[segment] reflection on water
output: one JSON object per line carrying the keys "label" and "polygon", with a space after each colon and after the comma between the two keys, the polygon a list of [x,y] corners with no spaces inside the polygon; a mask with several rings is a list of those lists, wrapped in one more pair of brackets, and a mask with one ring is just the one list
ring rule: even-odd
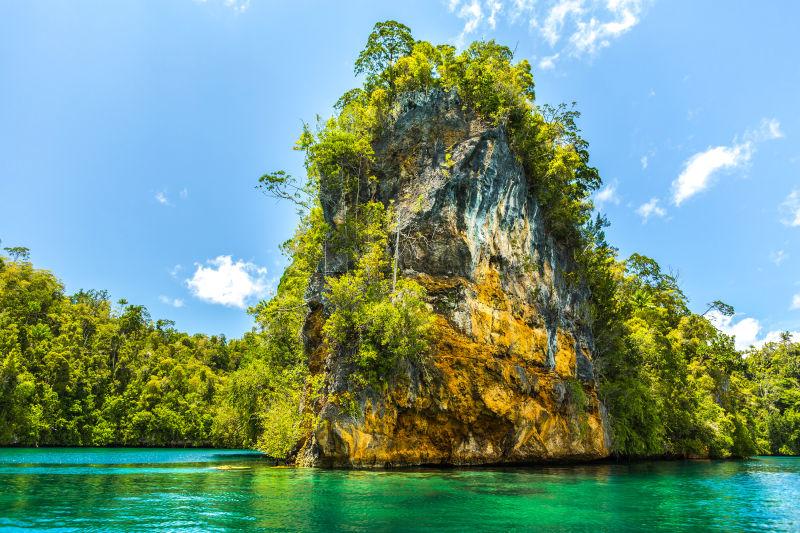
{"label": "reflection on water", "polygon": [[257,454],[214,450],[151,450],[129,449],[99,450],[28,450],[0,449],[0,528],[13,527],[84,529],[263,530],[491,530],[528,529],[604,531],[697,529],[702,530],[800,530],[800,458],[758,458],[747,461],[709,461],[587,465],[571,467],[545,467],[451,470],[383,471],[376,472],[273,468]]}

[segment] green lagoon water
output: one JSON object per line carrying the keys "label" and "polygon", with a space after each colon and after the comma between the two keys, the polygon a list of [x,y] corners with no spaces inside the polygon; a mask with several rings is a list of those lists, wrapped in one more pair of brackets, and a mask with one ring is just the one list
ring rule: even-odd
{"label": "green lagoon water", "polygon": [[156,530],[415,531],[424,530],[479,531],[540,530],[559,531],[692,530],[779,530],[800,531],[800,458],[756,458],[746,461],[707,461],[457,470],[376,471],[335,471],[271,467],[256,454],[229,450],[75,449],[4,449],[0,451],[0,529],[119,530]]}

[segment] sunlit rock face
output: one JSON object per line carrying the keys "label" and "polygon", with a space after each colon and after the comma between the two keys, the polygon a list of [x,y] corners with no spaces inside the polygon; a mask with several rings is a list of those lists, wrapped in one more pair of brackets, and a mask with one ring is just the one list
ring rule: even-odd
{"label": "sunlit rock face", "polygon": [[[405,363],[382,391],[367,390],[358,395],[363,415],[357,418],[344,414],[331,399],[347,390],[349,368],[342,358],[326,350],[320,332],[326,316],[323,283],[313,283],[308,295],[310,309],[304,333],[312,371],[327,373],[327,386],[317,407],[319,423],[298,456],[298,464],[327,466],[374,467],[432,464],[465,465],[594,459],[608,456],[607,429],[597,395],[593,360],[593,340],[587,308],[588,293],[578,279],[568,284],[569,254],[545,232],[540,211],[523,170],[512,153],[504,129],[489,126],[467,112],[455,95],[437,91],[409,96],[402,102],[391,126],[375,146],[379,189],[368,192],[386,202],[393,200],[401,214],[401,275],[415,279],[427,288],[429,302],[436,314],[437,332],[433,351],[419,364]],[[335,224],[337,202],[322,195],[326,218]],[[328,258],[328,269],[337,259]]]}

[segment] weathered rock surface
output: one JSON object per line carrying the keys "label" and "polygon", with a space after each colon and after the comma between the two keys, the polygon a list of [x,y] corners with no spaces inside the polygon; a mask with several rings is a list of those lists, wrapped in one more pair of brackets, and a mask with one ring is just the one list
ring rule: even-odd
{"label": "weathered rock surface", "polygon": [[[564,278],[569,269],[568,253],[545,232],[540,210],[521,167],[512,154],[503,128],[489,127],[463,109],[456,95],[436,92],[407,96],[387,133],[375,145],[381,189],[371,193],[386,202],[394,200],[403,214],[400,263],[403,276],[413,277],[426,287],[437,321],[437,342],[426,362],[402,367],[384,392],[368,391],[359,394],[364,416],[355,419],[324,399],[319,406],[319,424],[297,458],[301,465],[373,467],[431,464],[462,465],[593,459],[608,456],[607,431],[597,393],[592,359],[593,341],[588,315],[586,290],[571,288]],[[326,398],[346,390],[348,366],[323,348],[321,330],[326,312],[322,283],[313,283],[308,295],[310,310],[304,329],[312,370],[329,374]],[[326,218],[335,223],[337,202],[323,202]]]}

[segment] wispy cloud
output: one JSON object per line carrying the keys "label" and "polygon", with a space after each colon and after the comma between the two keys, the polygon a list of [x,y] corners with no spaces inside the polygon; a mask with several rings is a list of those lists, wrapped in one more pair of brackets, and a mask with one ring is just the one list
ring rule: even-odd
{"label": "wispy cloud", "polygon": [[160,191],[156,193],[154,197],[157,202],[162,205],[167,206],[171,205],[171,204],[165,192],[164,191]]}
{"label": "wispy cloud", "polygon": [[788,256],[785,251],[781,249],[770,254],[770,259],[776,266],[780,266],[782,263]]}
{"label": "wispy cloud", "polygon": [[[749,317],[743,318],[736,320],[736,316],[727,316],[723,315],[714,309],[706,315],[713,325],[722,332],[735,338],[735,347],[739,350],[745,350],[751,347],[758,348],[769,342],[776,342],[780,340],[782,331],[778,330],[769,331],[762,336],[760,334],[763,328],[759,320]],[[800,340],[800,331],[789,332],[794,340]]]}
{"label": "wispy cloud", "polygon": [[798,293],[793,296],[792,301],[790,306],[790,310],[800,310],[800,293]]}
{"label": "wispy cloud", "polygon": [[800,189],[792,191],[782,203],[779,207],[780,212],[782,217],[781,222],[786,225],[792,227],[800,227]]}
{"label": "wispy cloud", "polygon": [[[155,193],[154,198],[158,204],[165,206],[174,206],[174,204],[167,189],[165,188]],[[187,200],[189,193],[188,189],[184,187],[184,188],[179,191],[178,196],[179,200]]]}
{"label": "wispy cloud", "polygon": [[607,47],[614,41],[637,25],[641,20],[647,0],[448,0],[448,10],[464,21],[462,29],[456,43],[462,47],[469,36],[482,28],[494,29],[500,16],[512,24],[525,23],[531,31],[538,33],[552,52],[540,60],[539,67],[543,69],[553,69],[558,58],[566,56],[575,57],[590,56]]}
{"label": "wispy cloud", "polygon": [[731,146],[717,146],[696,154],[689,158],[684,165],[684,169],[673,183],[673,201],[676,206],[680,206],[684,201],[709,187],[714,174],[722,169],[738,167],[750,160],[751,156],[750,146],[746,144]]}
{"label": "wispy cloud", "polygon": [[489,11],[489,15],[487,19],[487,23],[490,29],[495,29],[496,26],[497,16],[502,10],[503,6],[502,2],[499,0],[487,0],[486,3]]}
{"label": "wispy cloud", "polygon": [[550,70],[555,68],[555,63],[558,59],[560,54],[557,53],[552,55],[543,57],[538,64],[540,69],[545,70]]}
{"label": "wispy cloud", "polygon": [[617,205],[621,202],[617,190],[617,185],[616,181],[613,183],[607,184],[604,188],[598,191],[594,196],[594,203],[599,206],[610,203]]}
{"label": "wispy cloud", "polygon": [[171,298],[164,295],[159,295],[159,301],[164,304],[169,305],[176,308],[180,308],[184,306],[184,300],[177,298]]}
{"label": "wispy cloud", "polygon": [[576,20],[577,30],[570,36],[570,41],[577,55],[584,53],[595,54],[598,50],[608,47],[612,41],[632,29],[640,21],[639,17],[642,10],[642,2],[638,0],[609,0],[606,4],[607,11],[611,16],[611,20],[603,21],[593,16],[588,20]]}
{"label": "wispy cloud", "polygon": [[561,38],[565,21],[570,17],[579,17],[585,13],[584,4],[583,0],[559,0],[550,7],[544,22],[540,27],[540,31],[542,35],[549,44],[553,47]]}
{"label": "wispy cloud", "polygon": [[208,302],[232,307],[245,308],[251,299],[264,297],[274,291],[274,281],[267,278],[267,269],[241,260],[234,261],[230,255],[224,255],[207,260],[205,264],[196,264],[196,269],[192,277],[186,280],[186,284],[195,297]]}
{"label": "wispy cloud", "polygon": [[659,206],[659,198],[651,198],[649,201],[639,206],[635,212],[642,218],[644,224],[652,217],[663,218],[666,214],[666,210]]}
{"label": "wispy cloud", "polygon": [[657,151],[651,148],[644,154],[640,158],[640,163],[642,170],[646,170],[649,166],[652,158],[656,155]]}
{"label": "wispy cloud", "polygon": [[[238,13],[242,13],[249,9],[251,1],[249,0],[221,0],[221,2],[224,6],[229,8]],[[204,4],[209,2],[209,0],[194,0],[198,3],[202,3]]]}
{"label": "wispy cloud", "polygon": [[678,207],[686,200],[710,187],[713,183],[717,173],[723,170],[741,167],[750,161],[758,143],[783,137],[779,122],[774,119],[763,119],[759,128],[745,133],[742,141],[735,141],[730,145],[711,147],[704,151],[692,155],[684,164],[684,168],[680,175],[672,182],[672,201]]}
{"label": "wispy cloud", "polygon": [[[464,20],[464,25],[461,32],[456,40],[456,44],[461,47],[465,44],[468,35],[476,31],[484,18],[482,6],[479,0],[462,1],[458,0],[450,0],[448,7],[451,12],[455,13],[458,18]],[[497,21],[493,21],[491,27],[493,29]]]}

